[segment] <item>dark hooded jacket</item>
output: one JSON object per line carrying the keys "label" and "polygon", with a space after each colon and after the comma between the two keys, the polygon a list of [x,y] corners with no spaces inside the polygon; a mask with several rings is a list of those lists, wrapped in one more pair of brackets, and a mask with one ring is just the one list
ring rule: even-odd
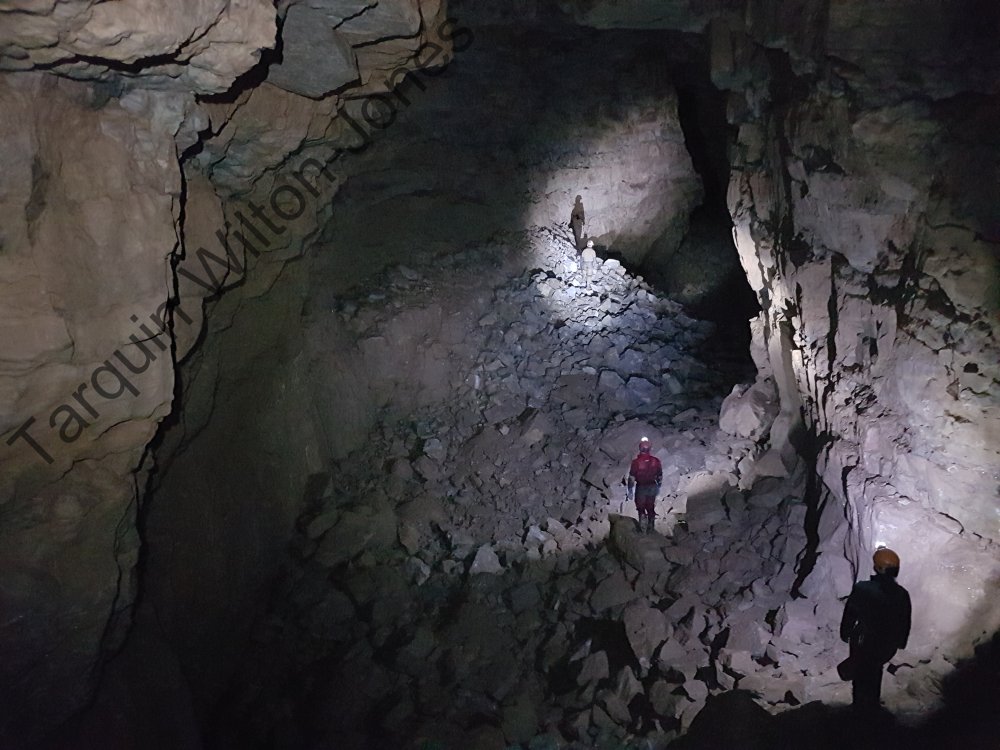
{"label": "dark hooded jacket", "polygon": [[898,649],[905,647],[909,636],[911,620],[911,604],[908,592],[889,575],[875,574],[869,580],[856,583],[846,603],[840,627],[840,636],[843,641],[850,643],[852,656],[871,662],[884,664],[890,660]]}

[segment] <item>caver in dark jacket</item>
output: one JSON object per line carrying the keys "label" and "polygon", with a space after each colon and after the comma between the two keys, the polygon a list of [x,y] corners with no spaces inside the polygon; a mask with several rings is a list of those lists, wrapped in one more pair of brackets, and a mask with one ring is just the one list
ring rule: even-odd
{"label": "caver in dark jacket", "polygon": [[840,638],[850,644],[853,702],[856,708],[870,710],[879,708],[883,666],[894,656],[897,650],[906,646],[911,626],[911,604],[908,592],[895,581],[899,568],[899,557],[891,550],[881,548],[874,554],[875,574],[869,580],[856,583],[846,603],[840,627]]}

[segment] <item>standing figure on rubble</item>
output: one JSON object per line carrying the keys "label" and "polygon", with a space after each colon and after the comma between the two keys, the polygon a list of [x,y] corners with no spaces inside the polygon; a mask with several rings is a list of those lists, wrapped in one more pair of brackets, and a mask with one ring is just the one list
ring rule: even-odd
{"label": "standing figure on rubble", "polygon": [[581,195],[577,195],[575,199],[575,203],[571,212],[570,225],[574,235],[574,242],[577,255],[580,254],[582,247],[583,227],[585,223],[585,213]]}
{"label": "standing figure on rubble", "polygon": [[580,265],[584,280],[585,288],[589,290],[598,265],[598,260],[593,240],[588,240],[587,245],[582,251],[581,256]]}
{"label": "standing figure on rubble", "polygon": [[646,437],[642,437],[639,444],[639,453],[631,463],[627,480],[628,492],[634,499],[638,511],[640,530],[642,529],[642,522],[644,515],[648,520],[646,531],[650,532],[654,530],[655,512],[655,501],[660,489],[662,478],[662,466],[660,460],[651,454],[651,441]]}
{"label": "standing figure on rubble", "polygon": [[881,684],[883,667],[895,654],[897,650],[906,646],[911,626],[911,603],[908,591],[896,582],[901,560],[891,548],[879,547],[873,555],[874,574],[869,580],[856,583],[846,603],[840,627],[840,638],[850,644],[850,657],[837,667],[844,678],[852,681],[853,708],[864,719],[874,718],[881,709]]}

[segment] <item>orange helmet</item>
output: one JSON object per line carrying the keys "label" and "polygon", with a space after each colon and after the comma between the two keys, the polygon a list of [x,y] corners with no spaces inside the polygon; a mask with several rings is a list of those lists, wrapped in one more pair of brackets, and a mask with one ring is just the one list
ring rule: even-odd
{"label": "orange helmet", "polygon": [[639,444],[639,453],[650,453],[651,449],[651,442],[648,437],[642,437]]}
{"label": "orange helmet", "polygon": [[874,567],[877,573],[885,573],[892,569],[898,572],[900,565],[900,560],[897,554],[889,548],[881,547],[874,552],[873,561]]}

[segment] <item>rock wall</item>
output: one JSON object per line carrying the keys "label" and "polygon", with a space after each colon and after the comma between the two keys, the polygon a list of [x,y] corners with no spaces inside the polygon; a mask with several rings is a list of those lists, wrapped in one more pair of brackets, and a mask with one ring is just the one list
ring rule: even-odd
{"label": "rock wall", "polygon": [[[187,398],[189,375],[176,381],[177,365],[202,337],[203,302],[228,287],[242,290],[226,303],[233,310],[264,294],[314,231],[338,186],[321,169],[339,145],[354,144],[341,111],[349,97],[384,92],[396,71],[441,65],[448,59],[451,33],[439,2],[362,4],[350,9],[315,1],[293,12],[282,40],[276,33],[289,10],[286,4],[217,0],[154,8],[150,3],[20,3],[4,8],[0,47],[0,119],[5,167],[0,192],[0,268],[2,435],[0,517],[3,539],[0,570],[2,677],[0,744],[29,743],[54,727],[87,699],[103,670],[103,654],[119,649],[133,617],[143,497],[153,463],[147,450],[162,420]],[[339,65],[317,66],[304,50],[312,29],[302,16],[326,17],[331,45],[340,51]],[[244,240],[252,203],[267,211],[275,236],[250,247]],[[254,357],[228,351],[219,376],[240,379]],[[195,399],[182,424],[200,430],[210,410]],[[317,79],[298,86],[294,69],[312,66]],[[252,555],[266,555],[251,529],[245,536]],[[214,325],[226,329],[233,321],[224,304]],[[243,278],[248,262],[261,269],[249,282]],[[274,50],[284,44],[288,54],[278,62]]]}
{"label": "rock wall", "polygon": [[39,725],[40,714],[63,715],[85,698],[100,649],[120,642],[134,590],[133,570],[139,550],[135,528],[136,498],[146,476],[145,452],[172,400],[173,368],[168,335],[151,318],[163,318],[171,287],[169,259],[178,246],[181,181],[177,152],[189,99],[141,89],[110,101],[92,86],[39,73],[23,73],[0,78],[0,127],[3,131],[2,222],[0,318],[3,455],[0,485],[0,592],[2,661],[0,739]]}
{"label": "rock wall", "polygon": [[[933,19],[910,3],[826,9],[805,4],[798,19],[762,14],[751,5],[739,31],[723,20],[712,26],[714,80],[731,91],[730,118],[741,127],[729,197],[742,262],[765,310],[755,328],[770,357],[762,375],[775,377],[786,406],[800,407],[806,432],[787,431],[787,439],[806,455],[815,455],[824,486],[835,498],[820,521],[819,556],[809,591],[816,597],[825,586],[843,597],[851,581],[835,571],[846,556],[858,578],[868,574],[870,553],[877,544],[889,544],[903,556],[905,581],[926,607],[916,621],[912,645],[921,650],[944,644],[955,653],[966,653],[974,640],[1000,626],[1000,611],[987,593],[997,584],[997,494],[1000,475],[1000,382],[997,377],[1000,294],[1000,242],[994,210],[998,175],[996,55],[977,32],[964,28],[965,7],[940,8]],[[971,163],[988,178],[982,183],[968,172]],[[779,448],[786,434],[772,434],[772,444]],[[851,531],[846,536],[833,530],[839,521]],[[767,71],[749,82],[748,70]],[[970,70],[960,61],[977,60]]]}
{"label": "rock wall", "polygon": [[[993,42],[1000,14],[992,5],[975,2],[930,6],[924,3],[731,2],[697,6],[639,1],[622,3],[564,2],[559,5],[581,23],[604,28],[645,28],[651,25],[702,29],[712,43],[712,82],[729,93],[727,119],[739,129],[728,200],[741,261],[764,311],[751,325],[761,390],[778,389],[782,406],[768,437],[759,441],[757,464],[791,470],[800,458],[815,462],[820,479],[805,498],[815,559],[804,562],[794,591],[819,603],[846,595],[853,579],[867,576],[871,551],[878,543],[894,546],[904,558],[903,580],[920,603],[912,643],[921,659],[932,660],[936,645],[952,660],[1000,625],[1000,611],[990,594],[1000,574],[997,546],[1000,406],[997,376],[1000,236],[996,219],[998,53]],[[726,407],[751,406],[754,390],[736,393]],[[747,462],[745,482],[753,481],[754,462]]]}
{"label": "rock wall", "polygon": [[149,0],[127,0],[110,5],[99,0],[73,0],[57,3],[16,0],[3,8],[4,25],[0,31],[0,70],[15,71],[36,69],[49,70],[75,79],[101,81],[114,90],[135,82],[141,87],[210,95],[228,90],[236,77],[246,72],[260,59],[261,51],[275,46],[277,20],[273,3],[268,0],[183,0],[167,8]]}

